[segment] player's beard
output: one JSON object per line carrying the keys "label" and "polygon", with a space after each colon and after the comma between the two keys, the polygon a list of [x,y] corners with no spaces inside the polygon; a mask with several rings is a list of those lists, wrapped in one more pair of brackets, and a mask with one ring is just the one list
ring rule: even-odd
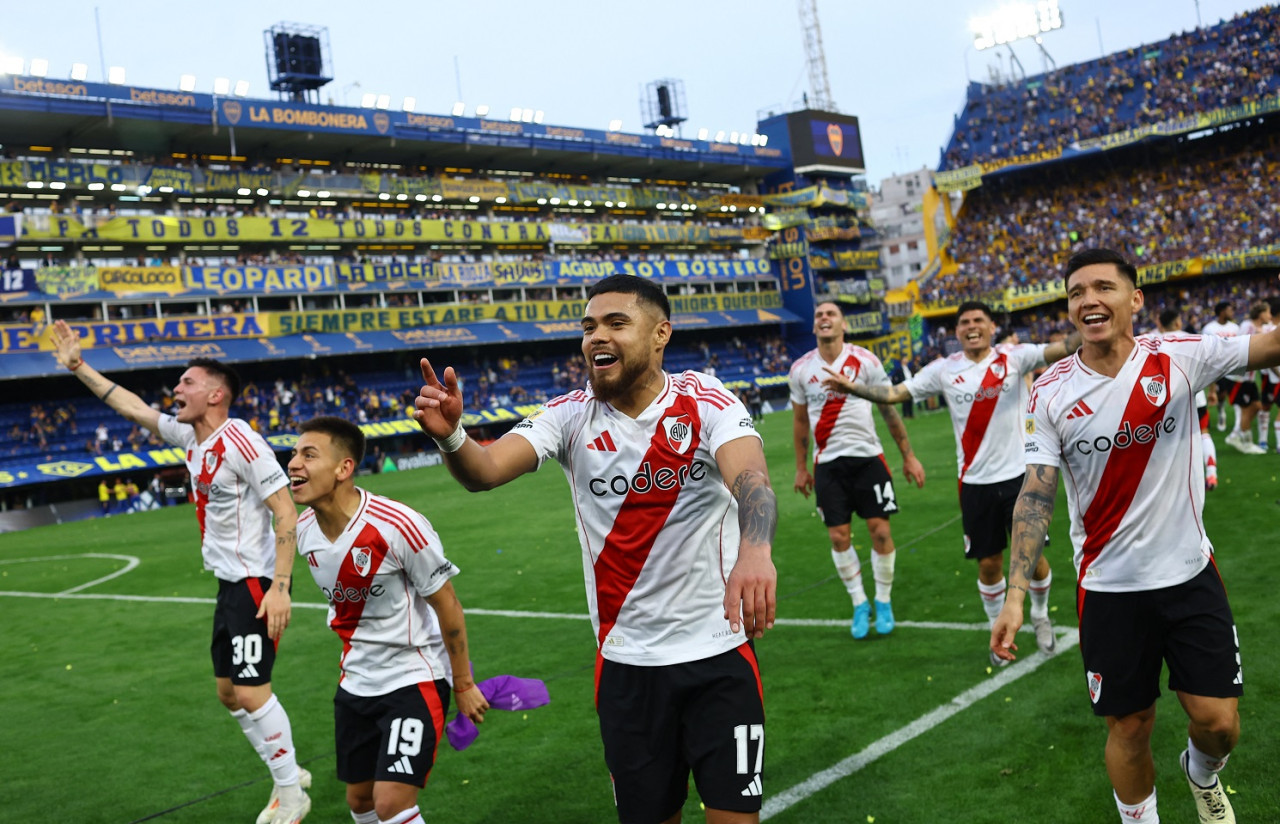
{"label": "player's beard", "polygon": [[606,402],[611,402],[625,395],[640,383],[650,368],[650,364],[646,362],[632,362],[621,357],[615,368],[606,372],[604,381],[597,378],[595,366],[588,364],[588,374],[595,397]]}

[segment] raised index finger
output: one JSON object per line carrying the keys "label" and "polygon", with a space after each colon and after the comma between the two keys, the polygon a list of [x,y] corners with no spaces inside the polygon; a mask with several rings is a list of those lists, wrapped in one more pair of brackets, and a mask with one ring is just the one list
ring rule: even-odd
{"label": "raised index finger", "polygon": [[428,359],[424,357],[420,359],[420,370],[425,383],[430,386],[439,388],[441,385]]}

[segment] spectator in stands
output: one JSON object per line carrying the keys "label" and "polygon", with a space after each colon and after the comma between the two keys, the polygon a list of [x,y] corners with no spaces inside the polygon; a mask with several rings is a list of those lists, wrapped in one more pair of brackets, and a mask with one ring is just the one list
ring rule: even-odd
{"label": "spectator in stands", "polygon": [[98,488],[98,498],[102,515],[106,515],[110,513],[110,508],[111,490],[108,484],[105,475],[100,481]]}

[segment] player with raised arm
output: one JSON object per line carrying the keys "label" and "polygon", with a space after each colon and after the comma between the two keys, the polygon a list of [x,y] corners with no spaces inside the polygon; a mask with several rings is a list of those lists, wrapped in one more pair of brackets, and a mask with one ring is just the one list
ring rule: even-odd
{"label": "player with raised arm", "polygon": [[[1065,275],[1070,317],[1084,340],[1079,353],[1053,366],[1036,382],[1027,413],[1027,477],[1015,508],[1008,597],[991,635],[991,651],[1012,661],[1028,582],[1042,552],[1042,538],[1053,512],[1060,472],[1065,479],[1076,570],[1080,642],[1089,697],[1095,714],[1107,720],[1105,760],[1122,822],[1158,822],[1151,744],[1162,664],[1169,665],[1169,684],[1189,718],[1187,747],[1180,759],[1203,822],[1235,822],[1231,806],[1218,775],[1239,738],[1238,698],[1243,691],[1238,641],[1231,611],[1202,519],[1205,491],[1195,393],[1223,375],[1280,365],[1280,332],[1231,337],[1204,335],[1133,336],[1132,316],[1144,305],[1134,266],[1113,250],[1093,249],[1072,256]],[[1090,414],[1071,414],[1084,404]]]}
{"label": "player with raised arm", "polygon": [[[871,415],[871,403],[830,390],[822,384],[831,367],[844,376],[876,386],[892,385],[880,360],[866,348],[845,343],[843,314],[837,303],[826,300],[815,307],[813,330],[819,345],[793,363],[789,375],[790,398],[793,409],[793,442],[796,465],[795,489],[807,498],[812,491],[830,540],[832,561],[853,603],[852,636],[861,640],[869,634],[871,611],[864,586],[857,550],[852,546],[851,523],[853,513],[865,520],[872,546],[871,560],[875,585],[875,625],[878,634],[889,634],[895,627],[891,599],[896,554],[888,518],[899,510],[893,482]],[[902,419],[893,405],[881,402],[878,409],[902,455],[904,477],[923,488],[925,471],[913,452]],[[812,432],[814,445],[812,473],[810,469],[809,439]]]}
{"label": "player with raised arm", "polygon": [[[879,403],[895,403],[942,394],[946,399],[955,437],[965,557],[979,563],[978,591],[989,622],[993,624],[1002,609],[1006,591],[1004,552],[1012,529],[1013,507],[1024,478],[1023,421],[1027,397],[1025,380],[1036,369],[1073,353],[1081,343],[1075,332],[1065,341],[1046,344],[992,344],[996,326],[989,306],[973,301],[959,305],[955,334],[962,350],[935,360],[910,379],[894,386],[870,385],[828,368],[822,385],[829,390]],[[1041,556],[1030,583],[1031,617],[1039,649],[1049,655],[1057,644],[1048,608],[1052,575],[1048,560]],[[1009,662],[988,652],[990,663],[998,668]]]}
{"label": "player with raised arm", "polygon": [[[365,437],[354,423],[324,415],[304,422],[287,469],[295,501],[308,506],[298,521],[298,549],[329,604],[328,624],[343,641],[340,679],[334,702],[338,778],[347,784],[347,801],[356,824],[405,824],[420,819],[417,795],[428,779],[443,734],[450,693],[449,670],[459,710],[474,722],[482,722],[488,704],[472,678],[464,615],[450,579],[459,571],[443,554],[440,540],[428,521],[408,506],[356,487],[353,479],[365,453]],[[441,657],[441,644],[451,667]]]}
{"label": "player with raised arm", "polygon": [[[1216,402],[1219,410],[1218,429],[1222,432],[1225,428],[1225,408],[1229,405],[1235,409],[1234,422],[1225,442],[1244,454],[1265,454],[1265,450],[1260,448],[1253,442],[1251,434],[1253,420],[1261,406],[1257,384],[1244,369],[1223,376],[1210,388],[1211,398],[1216,391]],[[1200,333],[1205,335],[1232,336],[1241,335],[1241,327],[1234,321],[1234,307],[1230,301],[1220,301],[1214,308],[1215,320],[1206,323]]]}
{"label": "player with raised arm", "polygon": [[312,783],[310,773],[298,766],[288,716],[270,685],[279,640],[291,616],[291,574],[296,545],[297,512],[288,489],[288,480],[269,445],[243,420],[229,417],[230,407],[240,388],[240,379],[230,367],[209,359],[192,359],[174,389],[177,415],[161,414],[133,393],[94,370],[82,357],[78,333],[61,320],[53,324],[54,357],[96,396],[130,422],[143,426],[170,444],[185,449],[193,489],[204,564],[219,580],[211,649],[218,698],[229,711],[271,773],[274,785],[269,801],[257,818],[257,824],[297,824],[310,810],[311,802],[304,790]]}
{"label": "player with raised arm", "polygon": [[[1198,417],[1204,466],[1206,491],[1211,491],[1217,488],[1218,482],[1216,447],[1209,429],[1208,397],[1204,389],[1195,394],[1196,413]],[[1157,317],[1157,332],[1162,335],[1182,335],[1183,325],[1180,313],[1175,309],[1165,309]]]}
{"label": "player with raised arm", "polygon": [[452,366],[438,376],[426,358],[420,362],[425,382],[416,401],[415,419],[437,441],[449,471],[470,491],[499,487],[553,459],[561,464],[572,488],[583,555],[587,599],[598,646],[595,693],[602,740],[620,822],[679,822],[691,771],[710,824],[745,824],[759,821],[765,734],[762,684],[753,644],[774,623],[777,575],[770,556],[777,514],[761,443],[748,411],[717,379],[690,370],[673,376],[662,369],[663,354],[671,335],[669,303],[661,288],[647,279],[616,274],[592,286],[582,322],[582,343],[589,385],[551,400],[492,444],[481,447],[461,428],[462,395]]}

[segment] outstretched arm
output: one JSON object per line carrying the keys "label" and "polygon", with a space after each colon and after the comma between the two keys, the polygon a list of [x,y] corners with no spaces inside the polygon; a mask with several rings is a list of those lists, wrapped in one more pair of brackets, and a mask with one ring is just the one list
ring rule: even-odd
{"label": "outstretched arm", "polygon": [[1268,332],[1250,335],[1248,359],[1248,369],[1258,369],[1273,368],[1280,365],[1280,325]]}
{"label": "outstretched arm", "polygon": [[1079,331],[1072,331],[1065,340],[1049,343],[1044,350],[1044,357],[1046,364],[1051,364],[1076,352],[1080,347],[1082,340]]}
{"label": "outstretched arm", "polygon": [[889,386],[869,386],[863,383],[853,381],[844,375],[829,368],[823,367],[830,377],[823,379],[823,385],[830,391],[834,391],[854,396],[880,404],[893,404],[911,400],[912,396],[903,383]]}
{"label": "outstretched arm", "polygon": [[990,648],[997,656],[1007,660],[1015,660],[1014,650],[1018,649],[1014,639],[1023,621],[1023,605],[1031,577],[1043,552],[1045,537],[1055,506],[1059,474],[1059,469],[1052,466],[1033,464],[1027,466],[1027,473],[1016,503],[1013,518],[1010,567],[1004,607],[992,629]]}
{"label": "outstretched arm", "polygon": [[463,406],[461,390],[453,367],[445,368],[441,382],[427,359],[423,358],[420,363],[424,383],[416,399],[414,417],[423,431],[435,440],[451,474],[469,491],[488,490],[506,483],[523,474],[536,470],[538,465],[537,453],[527,439],[509,432],[486,448],[469,438],[461,424]]}
{"label": "outstretched arm", "polygon": [[716,453],[717,464],[737,503],[740,538],[738,557],[726,584],[724,615],[734,633],[742,629],[748,638],[761,638],[766,630],[773,627],[776,611],[776,570],[771,559],[771,548],[777,524],[776,496],[771,488],[761,442],[757,438],[748,436],[733,440],[721,446]]}
{"label": "outstretched arm", "polygon": [[925,482],[925,472],[922,465],[914,454],[907,434],[905,425],[895,408],[891,405],[882,403],[878,407],[891,435],[898,447],[903,457],[903,468],[904,476],[911,482],[916,484],[918,488],[922,488]]}
{"label": "outstretched arm", "polygon": [[446,581],[442,587],[426,599],[438,617],[442,635],[453,673],[453,685],[454,699],[459,711],[476,723],[482,723],[489,705],[482,692],[477,687],[471,672],[470,661],[464,613],[451,581]]}
{"label": "outstretched arm", "polygon": [[88,365],[83,359],[78,333],[60,319],[53,324],[52,337],[55,345],[54,356],[59,364],[70,371],[97,397],[130,422],[144,426],[154,434],[158,434],[159,412],[153,409],[136,394],[116,384]]}

